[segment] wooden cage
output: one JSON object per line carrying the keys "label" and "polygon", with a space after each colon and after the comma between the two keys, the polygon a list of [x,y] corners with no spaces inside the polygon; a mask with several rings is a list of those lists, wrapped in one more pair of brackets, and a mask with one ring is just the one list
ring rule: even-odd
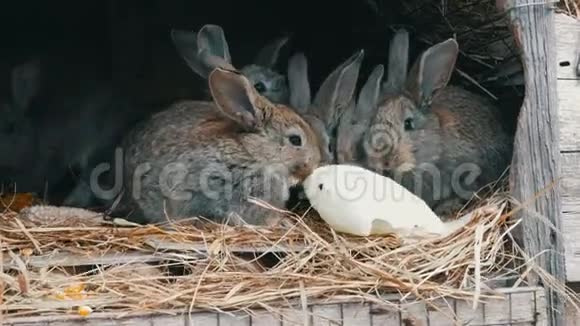
{"label": "wooden cage", "polygon": [[[515,40],[519,47],[524,68],[526,93],[518,121],[510,183],[513,194],[518,200],[529,203],[520,213],[523,217],[521,239],[529,255],[538,259],[543,267],[559,281],[580,282],[580,183],[580,178],[576,173],[577,164],[580,164],[580,103],[580,21],[569,16],[556,13],[553,2],[530,0],[497,0],[497,7],[509,15]],[[22,317],[3,321],[3,325],[180,325],[335,325],[449,325],[453,324],[442,313],[428,309],[423,305],[404,306],[403,312],[378,311],[369,303],[338,301],[301,306],[280,319],[267,313],[257,316],[223,314],[200,311],[187,312],[177,311],[172,315],[147,315],[126,317],[104,313],[95,313],[90,318]],[[506,294],[507,301],[499,301],[477,306],[476,311],[462,302],[453,302],[454,312],[461,317],[464,325],[577,325],[580,315],[571,311],[566,316],[564,301],[558,294],[546,289],[531,274],[530,277],[537,287],[499,289]],[[118,63],[127,68],[128,64]]]}

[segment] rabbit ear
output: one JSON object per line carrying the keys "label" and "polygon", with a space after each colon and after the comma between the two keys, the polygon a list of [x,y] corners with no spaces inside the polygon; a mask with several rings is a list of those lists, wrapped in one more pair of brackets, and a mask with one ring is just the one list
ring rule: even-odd
{"label": "rabbit ear", "polygon": [[223,67],[227,68],[231,67],[231,60],[228,47],[222,29],[216,25],[204,25],[198,33],[192,31],[188,31],[173,29],[171,31],[171,37],[173,42],[179,53],[191,69],[200,76],[207,79],[210,72],[217,67]]}
{"label": "rabbit ear", "polygon": [[261,124],[261,117],[254,104],[258,95],[248,80],[240,72],[217,68],[209,74],[209,88],[215,103],[222,112],[229,118],[234,121],[244,129],[250,131],[256,130]]}
{"label": "rabbit ear", "polygon": [[311,103],[311,96],[308,75],[307,59],[303,53],[297,53],[291,57],[288,64],[288,68],[287,77],[289,82],[290,100],[290,105],[301,113],[306,113]]}
{"label": "rabbit ear", "polygon": [[446,86],[450,79],[455,66],[458,53],[458,43],[453,39],[450,39],[435,45],[425,51],[419,59],[414,65],[410,72],[408,82],[406,87],[415,102],[419,107],[423,107],[430,102],[431,98],[437,91]]}
{"label": "rabbit ear", "polygon": [[33,98],[38,95],[40,88],[40,68],[39,63],[35,61],[31,61],[20,65],[13,68],[11,74],[12,94],[13,100],[17,108],[23,110],[27,110]]}
{"label": "rabbit ear", "polygon": [[207,77],[215,68],[223,68],[229,70],[236,70],[232,65],[221,57],[210,54],[208,50],[202,50],[198,54],[198,58],[204,68],[204,72]]}
{"label": "rabbit ear", "polygon": [[384,73],[384,65],[377,65],[373,70],[367,80],[360,92],[357,104],[357,114],[361,120],[366,120],[371,118],[375,110],[381,91],[381,83]]}
{"label": "rabbit ear", "polygon": [[282,47],[288,43],[289,37],[285,36],[277,39],[268,44],[261,49],[256,56],[254,60],[254,64],[265,67],[269,68],[273,68],[277,61]]}
{"label": "rabbit ear", "polygon": [[172,41],[177,50],[179,54],[191,69],[197,74],[203,77],[203,78],[207,78],[206,69],[200,61],[198,55],[199,50],[197,44],[197,33],[192,31],[186,31],[182,30],[172,29],[171,34]]}
{"label": "rabbit ear", "polygon": [[231,58],[230,54],[229,47],[226,40],[224,31],[220,26],[211,24],[205,24],[200,30],[197,37],[197,44],[199,51],[207,49],[210,54],[217,57],[223,58],[226,62],[231,63]]}
{"label": "rabbit ear", "polygon": [[383,89],[382,91],[383,95],[387,95],[400,93],[403,89],[407,76],[409,49],[409,35],[408,31],[404,29],[400,29],[395,34],[390,43],[389,49],[388,70],[388,75],[387,80],[383,85]]}
{"label": "rabbit ear", "polygon": [[329,130],[336,127],[343,110],[346,109],[353,97],[357,82],[360,68],[364,54],[364,50],[359,50],[333,71],[323,82],[314,99],[314,103],[316,112],[311,112],[323,120]]}

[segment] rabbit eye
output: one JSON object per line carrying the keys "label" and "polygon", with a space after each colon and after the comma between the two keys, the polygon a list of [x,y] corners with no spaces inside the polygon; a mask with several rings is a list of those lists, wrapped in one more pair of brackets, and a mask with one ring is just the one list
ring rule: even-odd
{"label": "rabbit eye", "polygon": [[406,118],[404,122],[404,127],[406,131],[412,130],[416,129],[415,128],[414,122],[412,118]]}
{"label": "rabbit eye", "polygon": [[291,135],[290,137],[289,135],[289,140],[292,145],[297,146],[302,146],[302,138],[300,136],[296,135]]}
{"label": "rabbit eye", "polygon": [[262,82],[258,82],[254,84],[254,88],[260,93],[262,93],[266,91],[266,87],[264,83]]}
{"label": "rabbit eye", "polygon": [[321,182],[318,186],[319,189],[322,190],[323,190],[323,185]]}

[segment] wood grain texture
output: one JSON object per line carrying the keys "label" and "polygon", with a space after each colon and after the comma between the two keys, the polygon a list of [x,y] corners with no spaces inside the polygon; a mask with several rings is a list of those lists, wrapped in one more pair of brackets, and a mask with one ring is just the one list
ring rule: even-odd
{"label": "wood grain texture", "polygon": [[[560,176],[560,138],[557,90],[556,86],[558,65],[557,60],[555,24],[553,6],[548,2],[540,2],[533,0],[498,0],[498,7],[506,11],[510,17],[513,34],[520,51],[520,55],[524,68],[526,84],[526,93],[518,120],[510,179],[510,184],[513,196],[523,203],[527,203],[518,215],[523,219],[520,235],[526,250],[530,256],[535,257],[541,252],[536,261],[540,266],[550,273],[559,281],[565,282],[564,250],[563,239],[553,230],[538,218],[538,215],[547,218],[557,230],[561,230],[561,203],[559,185],[553,186]],[[547,290],[549,324],[555,326],[564,325],[564,316],[556,311],[564,311],[563,300],[557,293]],[[536,275],[530,275],[528,280],[537,285],[539,281]]]}
{"label": "wood grain texture", "polygon": [[[208,250],[207,246],[200,244],[184,244],[165,240],[160,242],[155,236],[145,242],[151,246],[153,252],[131,252],[107,254],[90,256],[83,254],[77,254],[68,252],[52,253],[44,255],[34,256],[28,257],[25,262],[29,266],[35,268],[39,268],[55,266],[76,266],[100,264],[106,265],[131,263],[138,262],[145,263],[172,260],[182,261],[187,256],[183,253],[178,256],[174,256],[165,252],[176,250],[184,252],[188,251],[187,259],[191,261],[206,259]],[[228,247],[228,251],[232,253],[267,253],[286,252],[293,251],[298,252],[304,250],[305,245],[283,246],[284,245],[261,246],[249,246],[232,246]],[[17,264],[10,256],[3,256],[2,261],[4,268],[18,268]]]}
{"label": "wood grain texture", "polygon": [[564,14],[555,14],[555,19],[557,60],[558,64],[557,69],[557,89],[559,104],[560,138],[560,151],[580,151],[580,76],[578,76],[576,70],[580,62],[580,20],[574,18]]}
{"label": "wood grain texture", "polygon": [[565,79],[580,80],[580,76],[577,75],[576,70],[579,62],[580,48],[580,23],[578,19],[569,16],[565,14],[556,14],[555,18],[556,40],[558,68],[557,79]]}
{"label": "wood grain texture", "polygon": [[562,179],[561,183],[562,199],[562,225],[565,241],[565,258],[567,277],[567,281],[572,282],[576,282],[580,281],[580,191],[580,177],[579,173],[580,161],[580,152],[576,153],[562,153]]}
{"label": "wood grain texture", "polygon": [[580,151],[580,80],[557,80],[557,86],[559,109],[560,137],[560,150],[565,152]]}
{"label": "wood grain texture", "polygon": [[[577,76],[576,71],[580,54],[580,21],[576,19],[563,14],[555,15],[557,41],[558,73],[557,89],[559,102],[560,142],[562,172],[561,190],[562,200],[562,226],[565,242],[565,253],[566,279],[570,282],[580,281],[580,231],[580,177],[578,173],[578,167],[580,167],[580,77]],[[570,64],[565,66],[566,62]]]}
{"label": "wood grain texture", "polygon": [[[410,324],[420,326],[432,326],[466,324],[473,326],[498,325],[529,325],[542,326],[547,325],[544,289],[540,287],[532,288],[498,289],[497,292],[504,295],[504,299],[492,300],[478,306],[476,310],[472,309],[471,302],[457,301],[452,299],[440,300],[433,302],[439,309],[435,310],[422,304],[401,304],[401,311],[394,308],[389,310],[378,310],[371,303],[349,302],[317,304],[310,305],[305,312],[297,306],[294,310],[286,310],[281,313],[283,317],[263,311],[254,316],[240,314],[221,314],[199,311],[193,311],[191,315],[181,312],[172,312],[172,314],[143,314],[121,317],[113,313],[95,313],[89,317],[69,316],[23,317],[6,320],[3,325],[8,326],[38,325],[43,326],[118,325],[174,326],[189,325],[212,326],[231,325],[236,326],[259,325],[276,326],[295,325],[324,326],[328,325],[359,326],[393,325],[401,326]],[[399,297],[394,295],[386,297],[393,302],[395,307]],[[455,312],[460,320],[454,321],[449,318]]]}

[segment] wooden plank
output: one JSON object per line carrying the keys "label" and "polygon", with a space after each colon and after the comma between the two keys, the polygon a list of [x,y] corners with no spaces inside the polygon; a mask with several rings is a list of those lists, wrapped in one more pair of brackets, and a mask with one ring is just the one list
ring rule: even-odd
{"label": "wooden plank", "polygon": [[280,326],[281,324],[281,319],[278,315],[267,312],[262,312],[257,314],[251,318],[251,325],[254,326]]}
{"label": "wooden plank", "polygon": [[[185,321],[183,325],[192,326],[220,326],[220,315],[216,313],[211,313],[194,313],[190,315],[185,313]],[[239,324],[242,326],[247,324]]]}
{"label": "wooden plank", "polygon": [[562,204],[562,229],[564,233],[565,243],[565,257],[567,282],[576,282],[580,281],[580,189],[580,175],[577,170],[580,166],[580,152],[576,153],[562,153],[562,174],[561,182]]}
{"label": "wooden plank", "polygon": [[576,19],[565,14],[556,14],[554,18],[555,19],[556,39],[558,69],[557,74],[558,78],[557,87],[559,106],[560,136],[560,151],[580,151],[580,108],[577,103],[580,103],[580,77],[577,71],[580,64],[580,20]]}
{"label": "wooden plank", "polygon": [[[518,120],[510,179],[510,184],[513,196],[522,203],[535,199],[525,206],[517,217],[522,218],[520,237],[527,252],[532,258],[538,256],[536,262],[545,270],[553,275],[557,281],[565,282],[564,250],[563,241],[547,224],[535,217],[538,214],[546,218],[554,225],[557,230],[561,230],[561,200],[558,186],[545,191],[560,175],[560,163],[559,120],[556,81],[557,77],[556,38],[553,5],[547,2],[538,3],[534,0],[497,0],[498,7],[506,11],[510,20],[515,42],[520,48],[520,56],[524,65],[526,93]],[[549,290],[546,295],[549,307],[547,311],[550,324],[556,326],[564,325],[564,316],[557,311],[564,311],[564,302],[557,292]],[[530,273],[528,280],[533,284],[539,284],[538,276]],[[538,193],[543,194],[536,199]]]}
{"label": "wooden plank", "polygon": [[[185,324],[184,315],[180,314],[179,314],[175,316],[163,316],[149,317],[147,318],[149,322],[148,324],[151,326],[182,326]],[[147,323],[143,323],[143,325],[147,325]]]}
{"label": "wooden plank", "polygon": [[[221,326],[250,326],[252,325],[250,316],[246,315],[234,314],[219,314],[218,316],[217,314],[218,321],[218,325]],[[206,325],[200,323],[197,325]]]}
{"label": "wooden plank", "polygon": [[577,19],[563,13],[559,13],[554,16],[556,33],[557,58],[558,66],[557,75],[558,79],[570,79],[579,80],[580,78],[576,72],[579,63],[580,49],[580,20]]}
{"label": "wooden plank", "polygon": [[430,321],[428,321],[427,308],[424,304],[411,304],[413,305],[404,306],[401,315],[401,320],[403,325],[407,325],[426,326],[430,325]]}
{"label": "wooden plank", "polygon": [[456,300],[442,300],[434,303],[434,307],[428,306],[427,309],[427,316],[430,325],[453,325],[454,319],[452,320],[453,314],[456,310]]}
{"label": "wooden plank", "polygon": [[371,306],[371,318],[373,326],[382,326],[401,325],[401,320],[400,315],[398,311],[384,311],[376,312]]}
{"label": "wooden plank", "polygon": [[[101,265],[107,265],[155,262],[172,259],[171,255],[160,253],[154,253],[150,254],[137,252],[126,252],[128,253],[107,254],[100,256],[91,256],[66,253],[59,253],[42,256],[32,256],[22,260],[28,265],[33,268],[41,268],[55,266],[66,266]],[[17,264],[9,257],[5,257],[2,261],[5,269],[18,268]]]}
{"label": "wooden plank", "polygon": [[560,150],[565,152],[576,151],[580,151],[580,80],[557,80],[557,86],[559,109],[560,137]]}
{"label": "wooden plank", "polygon": [[[443,309],[443,313],[436,313],[427,309],[423,303],[403,306],[404,311],[399,314],[397,310],[379,312],[368,303],[353,302],[349,303],[333,303],[312,305],[308,310],[310,318],[304,318],[303,312],[297,305],[295,310],[286,310],[282,323],[279,317],[264,311],[251,318],[247,317],[233,317],[229,315],[195,311],[189,316],[179,311],[168,314],[136,314],[120,318],[117,313],[95,313],[87,319],[76,316],[61,316],[27,317],[12,318],[5,321],[5,326],[44,325],[72,326],[81,325],[147,325],[158,326],[197,325],[209,326],[228,325],[242,326],[249,325],[283,326],[289,325],[313,325],[341,325],[345,326],[366,325],[404,325],[406,320],[415,321],[417,325],[455,325],[447,316],[456,311],[460,323],[475,326],[509,324],[547,326],[547,313],[544,291],[540,286],[532,288],[506,289],[498,289],[498,293],[511,295],[504,300],[495,300],[479,306],[473,312],[471,302],[448,300],[439,300],[434,303]],[[388,296],[394,300],[399,297]]]}
{"label": "wooden plank", "polygon": [[321,326],[340,325],[342,318],[342,312],[341,305],[337,304],[333,305],[317,305],[313,307],[312,312],[313,313],[312,324],[314,326]]}
{"label": "wooden plank", "polygon": [[[137,251],[113,254],[107,254],[99,256],[88,256],[84,254],[78,254],[62,252],[40,256],[33,256],[23,259],[27,265],[35,268],[39,268],[55,266],[66,266],[99,265],[125,264],[134,262],[138,262],[142,263],[163,261],[173,259],[172,254],[164,251],[170,251],[181,252],[175,259],[181,261],[188,255],[191,260],[204,259],[207,255],[207,246],[201,243],[197,244],[183,244],[175,242],[165,241],[160,241],[155,239],[145,241],[156,251],[149,253]],[[305,245],[294,245],[292,246],[276,245],[269,246],[234,246],[228,247],[228,251],[232,253],[272,253],[299,252],[305,250]],[[3,267],[9,269],[18,267],[11,257],[6,256],[2,259]]]}
{"label": "wooden plank", "polygon": [[566,326],[580,326],[580,314],[573,306],[567,305],[566,308]]}
{"label": "wooden plank", "polygon": [[342,315],[343,319],[342,321],[344,326],[351,325],[372,325],[372,322],[370,312],[370,305],[363,303],[353,303],[349,304],[342,304]]}
{"label": "wooden plank", "polygon": [[312,311],[311,307],[307,307],[305,312],[300,305],[295,305],[293,309],[287,309],[283,310],[280,326],[309,326],[312,320],[311,315]]}

